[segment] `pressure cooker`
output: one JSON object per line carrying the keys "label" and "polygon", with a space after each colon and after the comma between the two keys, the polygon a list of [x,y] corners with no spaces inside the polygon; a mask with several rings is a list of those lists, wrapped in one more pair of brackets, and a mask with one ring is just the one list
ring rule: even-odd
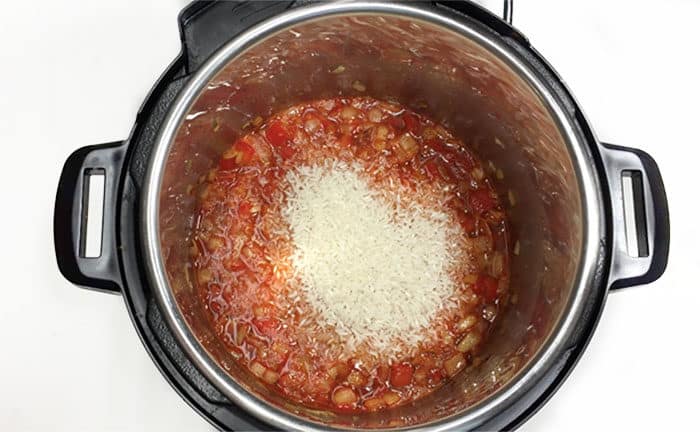
{"label": "pressure cooker", "polygon": [[[182,50],[158,80],[138,112],[131,135],[123,141],[80,148],[67,159],[59,181],[54,214],[55,251],[61,273],[76,285],[122,296],[142,342],[166,380],[198,412],[219,429],[246,430],[410,429],[459,430],[511,429],[523,423],[556,391],[582,354],[594,331],[609,291],[653,282],[665,271],[669,248],[669,216],[663,183],[656,162],[643,151],[600,142],[570,90],[528,39],[511,25],[512,2],[506,1],[503,19],[468,1],[353,2],[296,1],[203,1],[191,3],[179,16]],[[196,203],[186,189],[211,168],[245,123],[257,116],[268,116],[298,102],[330,96],[352,96],[359,90],[351,84],[361,78],[363,93],[379,99],[393,99],[411,107],[419,100],[425,111],[461,136],[479,137],[474,149],[482,159],[497,163],[518,203],[507,215],[519,241],[519,253],[511,257],[511,285],[519,300],[508,308],[486,348],[486,360],[428,396],[408,405],[366,415],[346,414],[312,409],[280,399],[230,360],[198,304],[187,270],[187,241],[191,234]],[[88,243],[88,212],[96,183],[104,195],[97,253]],[[225,116],[224,127],[209,127],[214,115]],[[338,63],[346,66],[344,74],[330,73]]]}

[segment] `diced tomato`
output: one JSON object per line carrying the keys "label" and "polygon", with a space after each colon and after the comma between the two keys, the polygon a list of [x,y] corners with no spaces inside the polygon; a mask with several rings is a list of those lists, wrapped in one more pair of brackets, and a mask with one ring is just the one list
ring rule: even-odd
{"label": "diced tomato", "polygon": [[254,318],[253,323],[259,332],[261,334],[268,337],[273,337],[277,332],[279,321],[273,318]]}
{"label": "diced tomato", "polygon": [[468,200],[470,206],[473,211],[477,214],[481,214],[492,209],[496,207],[498,203],[492,192],[487,189],[479,189],[470,193]]}
{"label": "diced tomato", "polygon": [[250,145],[255,150],[255,154],[262,163],[266,165],[269,165],[272,159],[272,152],[268,143],[263,139],[259,137],[254,138],[256,139],[251,139]]}
{"label": "diced tomato", "polygon": [[288,143],[290,142],[286,142],[286,143],[279,146],[278,149],[279,153],[282,158],[282,159],[287,160],[294,156],[296,152],[296,150]]}
{"label": "diced tomato", "polygon": [[394,364],[391,369],[391,373],[390,380],[391,385],[395,387],[403,387],[408,385],[411,383],[413,375],[413,367],[411,364],[404,362],[405,363]]}
{"label": "diced tomato", "polygon": [[452,171],[446,165],[443,161],[437,158],[434,158],[424,163],[424,168],[427,174],[433,179],[441,179],[449,182],[453,182],[454,180]]}
{"label": "diced tomato", "polygon": [[220,165],[221,169],[231,169],[237,166],[244,166],[250,164],[253,160],[256,153],[254,148],[246,141],[242,139],[238,139],[233,145],[232,148],[224,153]]}
{"label": "diced tomato", "polygon": [[406,124],[402,116],[400,115],[394,115],[396,116],[389,117],[388,121],[391,126],[398,131],[403,131],[406,126]]}
{"label": "diced tomato", "polygon": [[438,168],[437,162],[434,160],[430,160],[425,163],[423,167],[425,171],[431,179],[435,179],[439,177],[440,175]]}
{"label": "diced tomato", "polygon": [[272,146],[279,147],[285,144],[289,141],[290,137],[287,129],[283,126],[281,122],[277,121],[270,124],[267,128],[265,134],[268,141]]}
{"label": "diced tomato", "polygon": [[438,163],[437,168],[438,168],[438,172],[441,178],[446,181],[450,182],[454,182],[454,180],[455,180],[453,171],[444,163]]}
{"label": "diced tomato", "polygon": [[344,134],[340,137],[339,141],[339,145],[342,147],[349,147],[352,143],[352,136],[349,134]]}
{"label": "diced tomato", "polygon": [[443,143],[440,139],[436,138],[432,138],[425,141],[425,145],[433,150],[438,153],[442,153],[445,151],[445,147]]}
{"label": "diced tomato", "polygon": [[490,276],[484,274],[480,274],[474,286],[474,290],[478,295],[482,295],[487,302],[493,302],[498,296],[498,280]]}
{"label": "diced tomato", "polygon": [[221,314],[222,307],[221,303],[217,300],[216,299],[212,299],[209,303],[209,309],[213,312],[215,317],[217,317]]}
{"label": "diced tomato", "polygon": [[472,215],[468,213],[461,213],[459,219],[460,224],[466,233],[471,233],[475,230],[476,226],[476,218]]}
{"label": "diced tomato", "polygon": [[253,161],[256,153],[254,148],[246,141],[242,140],[238,140],[234,147],[239,154],[236,159],[240,165],[246,165]]}
{"label": "diced tomato", "polygon": [[407,112],[402,115],[402,119],[405,125],[407,131],[419,137],[420,133],[420,123],[417,117],[413,114]]}
{"label": "diced tomato", "polygon": [[231,157],[229,158],[223,157],[221,160],[219,165],[221,170],[231,170],[237,167],[237,164],[235,160],[235,157]]}
{"label": "diced tomato", "polygon": [[432,369],[428,375],[428,383],[432,385],[435,385],[441,382],[443,378],[443,375],[440,369],[434,368],[436,369]]}
{"label": "diced tomato", "polygon": [[239,206],[238,212],[238,216],[245,219],[250,218],[251,215],[252,205],[251,203],[247,201],[243,201]]}
{"label": "diced tomato", "polygon": [[228,286],[223,290],[222,295],[223,299],[228,303],[229,303],[235,300],[235,292],[233,287],[232,286]]}
{"label": "diced tomato", "polygon": [[232,258],[228,260],[225,264],[225,268],[230,271],[233,272],[238,272],[247,269],[246,265],[242,260],[237,257],[233,258],[232,256]]}
{"label": "diced tomato", "polygon": [[271,201],[272,200],[275,193],[278,189],[278,187],[277,182],[272,182],[265,184],[262,188],[262,194],[263,198],[267,201]]}
{"label": "diced tomato", "polygon": [[279,121],[275,121],[268,126],[265,132],[265,136],[268,142],[276,149],[283,160],[286,160],[292,157],[296,151],[291,145],[291,135],[287,128]]}

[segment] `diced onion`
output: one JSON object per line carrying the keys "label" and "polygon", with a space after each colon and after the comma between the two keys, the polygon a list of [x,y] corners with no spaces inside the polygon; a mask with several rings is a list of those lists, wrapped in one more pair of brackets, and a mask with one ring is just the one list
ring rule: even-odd
{"label": "diced onion", "polygon": [[269,369],[264,372],[262,378],[265,382],[269,384],[273,384],[276,383],[279,378],[279,374]]}
{"label": "diced onion", "polygon": [[374,411],[384,407],[385,404],[382,398],[371,398],[365,401],[364,404],[365,408],[371,411]]}
{"label": "diced onion", "polygon": [[467,364],[462,353],[458,353],[446,360],[443,365],[445,370],[449,376],[453,376],[461,370]]}
{"label": "diced onion", "polygon": [[250,369],[253,374],[258,377],[263,377],[266,371],[266,368],[260,363],[256,361],[251,364]]}
{"label": "diced onion", "polygon": [[368,118],[371,122],[376,123],[377,123],[381,122],[382,118],[382,113],[380,109],[376,108],[372,108],[368,113]]}
{"label": "diced onion", "polygon": [[349,405],[355,403],[357,400],[357,396],[353,390],[349,388],[345,387],[340,387],[333,393],[332,398],[333,402],[337,405]]}
{"label": "diced onion", "polygon": [[382,397],[382,398],[387,405],[393,405],[399,402],[401,398],[400,399],[400,395],[394,392],[390,391],[387,391]]}
{"label": "diced onion", "polygon": [[340,112],[340,117],[344,120],[348,121],[353,120],[359,115],[359,111],[354,108],[350,106],[345,106]]}
{"label": "diced onion", "polygon": [[335,74],[339,74],[344,72],[347,69],[342,65],[340,65],[331,71],[331,73]]}
{"label": "diced onion", "polygon": [[470,331],[461,339],[456,348],[459,352],[466,353],[472,350],[480,343],[481,339],[480,334],[474,331]]}
{"label": "diced onion", "polygon": [[470,329],[473,325],[477,323],[478,319],[476,316],[472,315],[468,315],[458,322],[457,327],[458,330],[463,331]]}
{"label": "diced onion", "polygon": [[366,381],[365,377],[358,371],[354,370],[348,375],[347,379],[348,383],[354,386],[358,387],[364,385]]}
{"label": "diced onion", "polygon": [[214,236],[211,237],[206,240],[207,248],[211,251],[215,251],[224,246],[224,240],[218,237]]}
{"label": "diced onion", "polygon": [[504,259],[503,255],[499,252],[495,252],[491,259],[491,275],[496,278],[498,278],[502,275],[504,268]]}
{"label": "diced onion", "polygon": [[319,119],[314,117],[310,117],[305,121],[304,126],[304,130],[308,133],[313,133],[317,131],[321,128],[321,123]]}
{"label": "diced onion", "polygon": [[246,324],[243,324],[236,327],[236,344],[240,346],[247,335],[250,329],[250,326]]}
{"label": "diced onion", "polygon": [[203,285],[211,281],[213,276],[212,277],[212,272],[207,268],[201,268],[197,273],[197,280],[200,285]]}
{"label": "diced onion", "polygon": [[358,81],[354,81],[352,85],[353,89],[354,89],[357,91],[362,92],[366,91],[366,87],[362,82]]}

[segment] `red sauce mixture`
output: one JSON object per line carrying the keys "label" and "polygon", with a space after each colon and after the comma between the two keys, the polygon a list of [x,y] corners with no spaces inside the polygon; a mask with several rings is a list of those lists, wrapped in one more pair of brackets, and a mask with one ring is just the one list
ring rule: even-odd
{"label": "red sauce mixture", "polygon": [[[486,338],[506,295],[508,284],[507,236],[504,210],[488,176],[494,169],[483,166],[471,151],[440,125],[397,104],[366,98],[337,98],[295,105],[265,121],[259,117],[247,125],[248,132],[224,153],[217,168],[211,170],[200,189],[199,212],[192,252],[200,297],[214,325],[215,330],[235,358],[272,389],[305,406],[348,412],[376,411],[415,400],[435,390],[460,371],[479,362],[479,349]],[[404,357],[389,360],[375,357],[369,347],[346,353],[333,329],[318,323],[318,313],[297,294],[289,258],[294,247],[289,228],[279,211],[285,202],[285,175],[296,167],[314,165],[330,159],[363,165],[379,185],[389,177],[414,188],[429,186],[444,191],[449,197],[446,211],[460,224],[466,259],[454,273],[459,306],[434,321],[436,337],[428,338]]]}

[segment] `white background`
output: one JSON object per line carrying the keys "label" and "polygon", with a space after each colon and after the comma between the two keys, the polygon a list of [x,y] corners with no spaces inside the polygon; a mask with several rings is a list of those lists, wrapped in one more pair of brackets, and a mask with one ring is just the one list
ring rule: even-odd
{"label": "white background", "polygon": [[[0,190],[3,204],[0,214],[0,292],[0,430],[211,430],[210,426],[182,401],[157,372],[134,331],[121,298],[77,289],[63,279],[56,268],[52,241],[52,212],[56,184],[64,159],[77,147],[126,138],[138,107],[152,85],[180,48],[175,16],[185,3],[181,0],[59,1],[3,2],[0,30]],[[672,254],[666,275],[656,283],[611,295],[596,335],[575,371],[554,398],[523,428],[528,431],[586,431],[600,428],[642,431],[691,429],[696,423],[700,364],[700,314],[698,201],[700,97],[699,29],[700,0],[610,1],[516,0],[515,23],[562,75],[581,103],[602,140],[647,150],[657,159],[664,176],[672,213]]]}

